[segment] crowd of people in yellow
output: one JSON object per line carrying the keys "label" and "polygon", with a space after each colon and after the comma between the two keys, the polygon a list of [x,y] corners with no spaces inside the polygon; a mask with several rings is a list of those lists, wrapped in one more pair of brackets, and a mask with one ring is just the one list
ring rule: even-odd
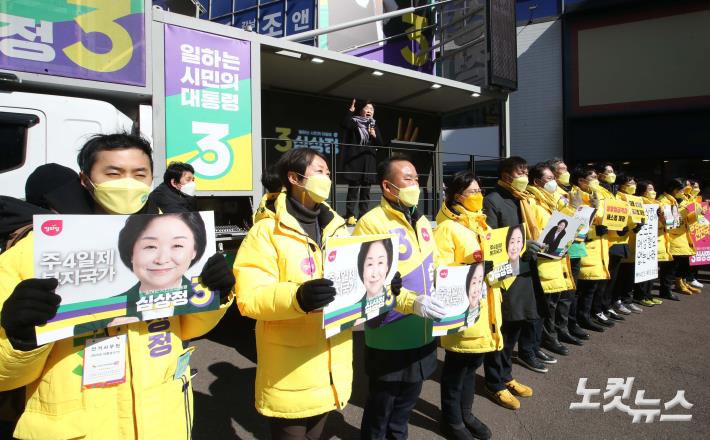
{"label": "crowd of people in yellow", "polygon": [[[615,173],[613,165],[582,166],[570,171],[561,159],[530,166],[520,157],[501,160],[497,185],[485,193],[473,172],[459,172],[448,182],[435,227],[419,210],[418,172],[406,156],[394,156],[378,164],[377,181],[383,195],[378,205],[359,218],[350,233],[345,220],[326,203],[332,187],[327,159],[312,149],[293,149],[282,156],[272,174],[264,173],[268,193],[264,196],[231,269],[219,253],[210,258],[202,271],[202,283],[221,294],[219,310],[132,323],[107,329],[106,335],[127,335],[125,381],[107,387],[81,387],[86,335],[37,346],[34,331],[55,316],[60,300],[55,279],[36,279],[33,267],[33,232],[27,231],[0,255],[0,390],[4,396],[20,389],[21,408],[13,436],[22,439],[96,438],[107,439],[190,438],[193,408],[189,368],[178,367],[188,348],[182,343],[211,331],[234,301],[241,314],[256,320],[257,365],[254,404],[268,422],[273,439],[320,439],[329,413],[342,409],[350,398],[354,368],[364,368],[370,382],[361,425],[362,439],[406,439],[409,416],[425,382],[437,369],[437,347],[444,347],[445,359],[441,377],[441,434],[450,439],[489,439],[492,431],[473,414],[475,371],[483,364],[486,390],[499,405],[515,411],[534,389],[514,379],[513,362],[541,373],[569,352],[565,344],[583,345],[590,331],[602,332],[626,315],[679,298],[673,291],[688,295],[701,292],[688,261],[695,251],[688,229],[699,214],[697,182],[672,178],[658,197],[654,183]],[[391,289],[397,304],[385,319],[386,325],[365,328],[364,365],[353,365],[352,329],[326,339],[322,326],[322,309],[336,297],[333,281],[323,278],[323,249],[330,238],[350,235],[397,234],[400,240],[399,261]],[[146,201],[153,177],[152,150],[147,142],[133,135],[118,134],[93,137],[79,152],[80,181],[47,190],[42,207],[59,213],[111,214],[158,213],[156,207]],[[432,335],[432,323],[444,317],[445,307],[432,296],[434,270],[437,266],[468,265],[482,261],[486,235],[491,229],[524,225],[526,240],[517,274],[512,283],[489,285],[477,323],[461,332],[436,339]],[[605,199],[625,201],[628,195],[640,195],[647,204],[671,205],[678,214],[677,225],[669,229],[663,220],[658,225],[659,295],[652,295],[652,282],[633,284],[634,237],[643,225],[630,220],[622,231],[609,231],[596,215],[585,239],[576,240],[563,259],[545,258],[542,231],[554,212],[572,212],[581,206],[599,208]],[[171,344],[165,356],[154,356],[149,349],[157,337]]]}

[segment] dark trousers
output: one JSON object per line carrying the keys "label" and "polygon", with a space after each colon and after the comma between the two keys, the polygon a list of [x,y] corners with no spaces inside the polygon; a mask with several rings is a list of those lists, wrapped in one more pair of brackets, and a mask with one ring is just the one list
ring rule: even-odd
{"label": "dark trousers", "polygon": [[[352,216],[358,218],[364,215],[368,210],[370,195],[370,184],[364,183],[349,183],[346,201],[346,213],[345,217],[346,219]],[[359,211],[359,216],[356,215],[356,204]]]}
{"label": "dark trousers", "polygon": [[568,320],[568,329],[576,328],[574,327],[577,326],[577,315],[579,284],[579,276],[581,268],[581,258],[575,258],[570,260],[572,275],[578,290],[571,291],[572,296],[569,307]]}
{"label": "dark trousers", "polygon": [[268,421],[272,440],[314,440],[319,439],[322,434],[329,412],[316,416],[298,419],[268,418]]}
{"label": "dark trousers", "polygon": [[660,289],[660,294],[663,296],[668,296],[674,288],[675,278],[681,278],[685,279],[690,271],[689,261],[689,257],[685,256],[673,256],[673,260],[666,262],[660,262],[659,267]]}
{"label": "dark trousers", "polygon": [[370,378],[369,395],[364,410],[361,426],[361,438],[369,440],[392,439],[408,439],[408,422],[410,414],[416,403],[420,394],[423,382],[385,382]]}
{"label": "dark trousers", "polygon": [[618,255],[610,255],[609,268],[610,279],[605,282],[605,286],[594,300],[593,307],[593,313],[596,314],[600,312],[605,312],[611,308],[614,296],[613,294],[618,280],[619,270],[621,266],[622,257]]}
{"label": "dark trousers", "polygon": [[633,295],[634,299],[639,301],[645,299],[651,299],[652,295],[651,293],[653,284],[653,280],[637,283],[634,286],[634,290]]}
{"label": "dark trousers", "polygon": [[557,323],[558,317],[562,312],[560,308],[565,309],[565,326],[561,329],[565,332],[567,328],[566,321],[566,317],[569,309],[568,305],[569,301],[568,297],[565,298],[565,304],[563,304],[562,298],[563,294],[567,294],[567,291],[562,294],[558,293],[554,294],[547,294],[545,298],[549,312],[542,321],[541,330],[542,339],[549,341],[558,341],[558,330],[559,328]]}
{"label": "dark trousers", "polygon": [[578,289],[577,316],[577,321],[589,321],[591,318],[594,301],[602,292],[606,284],[606,280],[580,280],[577,285]]}
{"label": "dark trousers", "polygon": [[506,383],[513,380],[512,371],[512,352],[517,342],[518,346],[518,356],[524,358],[530,358],[534,357],[535,331],[534,326],[532,321],[523,320],[519,321],[505,321],[501,327],[501,334],[503,335],[504,345],[503,349],[499,351],[487,353],[486,364],[486,382],[489,389],[495,392],[502,390],[506,388]]}
{"label": "dark trousers", "polygon": [[618,279],[613,293],[614,297],[614,302],[620,300],[626,304],[630,303],[632,299],[632,293],[634,289],[635,267],[634,263],[621,263],[619,270]]}
{"label": "dark trousers", "polygon": [[464,419],[470,418],[474,399],[476,376],[475,371],[482,365],[485,353],[460,353],[446,350],[445,359],[442,372],[440,392],[441,396],[441,405],[443,422],[454,427],[459,427],[464,423]]}
{"label": "dark trousers", "polygon": [[693,280],[697,280],[699,273],[699,266],[689,266],[688,275],[687,274],[686,279],[688,282],[692,282]]}
{"label": "dark trousers", "polygon": [[572,303],[576,301],[576,290],[569,290],[560,294],[558,302],[556,306],[554,323],[558,335],[562,332],[566,333],[568,332]]}

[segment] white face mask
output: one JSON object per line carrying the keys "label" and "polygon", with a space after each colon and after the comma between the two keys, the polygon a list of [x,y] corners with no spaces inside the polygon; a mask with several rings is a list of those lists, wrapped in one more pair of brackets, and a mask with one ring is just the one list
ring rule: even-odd
{"label": "white face mask", "polygon": [[556,181],[554,180],[553,180],[546,182],[543,188],[549,193],[555,193],[556,190],[558,186]]}
{"label": "white face mask", "polygon": [[188,196],[194,196],[196,189],[196,185],[195,181],[191,181],[180,188],[180,191],[184,194]]}

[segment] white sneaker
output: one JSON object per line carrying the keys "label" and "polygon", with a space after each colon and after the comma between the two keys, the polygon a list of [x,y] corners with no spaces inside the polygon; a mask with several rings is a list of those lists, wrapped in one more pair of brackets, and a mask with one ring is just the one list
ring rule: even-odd
{"label": "white sneaker", "polygon": [[689,284],[694,287],[702,289],[705,286],[694,278],[692,281],[687,284]]}

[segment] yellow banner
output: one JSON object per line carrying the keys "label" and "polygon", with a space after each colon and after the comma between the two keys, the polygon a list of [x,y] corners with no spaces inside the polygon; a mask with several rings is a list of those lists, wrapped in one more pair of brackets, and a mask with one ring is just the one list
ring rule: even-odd
{"label": "yellow banner", "polygon": [[629,195],[625,195],[629,206],[629,214],[631,218],[632,222],[637,223],[637,224],[645,221],[646,219],[645,211],[643,205],[643,201],[640,197]]}
{"label": "yellow banner", "polygon": [[607,227],[609,230],[620,231],[627,225],[629,214],[629,206],[626,202],[618,200],[606,199],[608,200],[604,200],[604,208],[602,225]]}

